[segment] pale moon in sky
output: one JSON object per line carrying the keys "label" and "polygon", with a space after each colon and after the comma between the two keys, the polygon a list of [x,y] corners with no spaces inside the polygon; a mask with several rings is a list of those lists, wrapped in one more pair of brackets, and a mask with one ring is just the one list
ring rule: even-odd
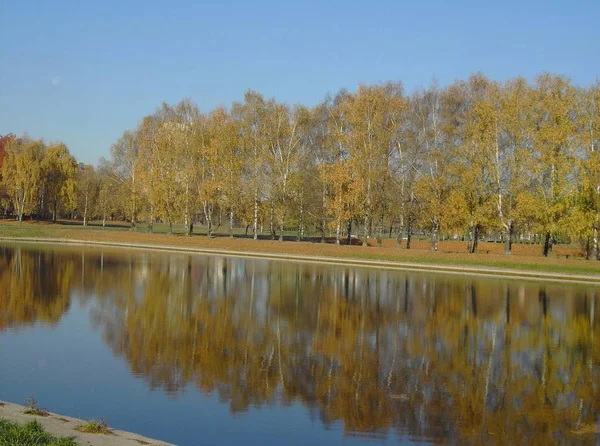
{"label": "pale moon in sky", "polygon": [[61,76],[56,76],[52,78],[51,82],[53,86],[58,86],[60,84],[61,80]]}

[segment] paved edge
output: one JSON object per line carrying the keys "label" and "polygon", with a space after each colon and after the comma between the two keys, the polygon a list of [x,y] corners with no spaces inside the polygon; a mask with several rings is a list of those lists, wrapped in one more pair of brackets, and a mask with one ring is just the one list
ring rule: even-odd
{"label": "paved edge", "polygon": [[259,252],[226,250],[196,247],[185,247],[169,245],[160,245],[140,243],[128,243],[105,241],[88,241],[76,239],[20,237],[0,237],[0,241],[9,242],[92,246],[102,246],[159,251],[247,258],[272,259],[283,261],[372,268],[421,272],[429,272],[459,275],[472,275],[504,279],[527,280],[541,280],[549,282],[595,285],[600,286],[600,275],[568,274],[552,272],[525,271],[521,270],[486,267],[452,266],[436,264],[428,264],[347,258],[296,255]]}
{"label": "paved edge", "polygon": [[4,401],[0,401],[0,419],[4,419],[22,424],[35,420],[39,422],[47,432],[54,436],[72,438],[80,444],[85,445],[114,446],[112,445],[135,446],[145,445],[162,446],[173,446],[172,444],[149,438],[133,433],[110,428],[112,434],[95,434],[83,433],[75,430],[75,427],[87,421],[50,412],[49,411],[47,416],[28,415],[23,413],[27,407]]}

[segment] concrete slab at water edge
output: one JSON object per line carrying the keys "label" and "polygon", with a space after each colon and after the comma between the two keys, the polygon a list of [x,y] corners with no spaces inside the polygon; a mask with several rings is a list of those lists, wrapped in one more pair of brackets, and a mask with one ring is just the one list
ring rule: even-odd
{"label": "concrete slab at water edge", "polygon": [[24,413],[27,407],[7,402],[0,401],[0,419],[4,419],[22,424],[35,420],[39,422],[47,432],[54,436],[68,437],[74,438],[77,443],[87,446],[138,446],[142,445],[165,446],[173,446],[173,444],[149,438],[133,433],[110,428],[111,434],[99,434],[85,433],[75,430],[76,426],[87,422],[83,420],[50,412],[45,416],[29,415]]}

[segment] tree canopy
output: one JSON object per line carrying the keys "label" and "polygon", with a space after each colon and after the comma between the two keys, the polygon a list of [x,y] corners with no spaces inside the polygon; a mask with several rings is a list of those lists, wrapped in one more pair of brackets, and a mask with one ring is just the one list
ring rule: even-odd
{"label": "tree canopy", "polygon": [[341,91],[313,107],[291,106],[249,90],[240,102],[204,113],[188,98],[175,105],[163,104],[153,113],[142,118],[137,128],[129,129],[112,145],[110,159],[101,161],[92,191],[90,177],[81,166],[78,173],[65,145],[46,146],[43,142],[8,135],[0,140],[3,210],[21,218],[25,213],[54,217],[60,212],[78,216],[87,221],[89,217],[127,219],[132,227],[144,220],[152,232],[154,222],[183,223],[187,234],[192,235],[194,222],[207,224],[209,237],[226,218],[232,235],[235,224],[250,228],[255,238],[263,232],[283,241],[285,231],[295,230],[299,240],[309,234],[333,237],[338,244],[358,236],[362,245],[381,243],[384,233],[397,233],[397,246],[409,248],[413,232],[427,233],[431,238],[431,250],[437,250],[439,237],[465,240],[468,251],[476,253],[478,242],[485,234],[504,240],[506,253],[510,255],[513,241],[539,242],[547,256],[556,242],[579,242],[589,257],[599,258],[600,202],[600,83],[582,89],[563,76],[543,73],[531,83],[520,77],[499,83],[477,74],[442,88],[435,84],[407,94],[400,83],[361,85],[355,92]]}

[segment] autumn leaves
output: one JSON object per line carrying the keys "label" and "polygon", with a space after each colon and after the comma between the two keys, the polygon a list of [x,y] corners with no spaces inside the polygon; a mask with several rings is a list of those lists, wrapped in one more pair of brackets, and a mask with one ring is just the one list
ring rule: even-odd
{"label": "autumn leaves", "polygon": [[[54,204],[43,204],[79,216],[125,218],[134,225],[143,219],[151,232],[155,221],[165,222],[170,232],[174,223],[183,223],[187,234],[192,234],[194,222],[204,223],[210,236],[223,224],[233,236],[234,226],[243,226],[257,238],[262,233],[281,240],[293,230],[298,240],[308,235],[333,236],[338,243],[357,235],[363,244],[381,243],[384,234],[397,234],[397,245],[409,248],[411,235],[416,231],[429,234],[433,251],[442,237],[463,238],[468,251],[476,252],[478,241],[485,235],[504,240],[507,255],[514,241],[541,242],[545,256],[556,242],[580,243],[589,258],[598,256],[598,233],[600,225],[600,84],[585,89],[573,86],[565,77],[543,74],[531,83],[519,77],[499,84],[479,74],[442,88],[435,85],[406,94],[400,84],[363,85],[354,93],[343,91],[313,107],[290,106],[248,90],[243,101],[203,114],[190,99],[173,106],[164,103],[156,112],[143,118],[136,129],[127,131],[111,148],[111,157],[95,169],[97,187],[89,189],[88,175],[80,169],[75,196],[64,179],[59,190],[47,191]],[[34,212],[41,199],[35,190],[42,186],[31,166],[41,165],[39,142],[30,141],[21,148],[8,147],[3,169],[4,209],[20,215]],[[70,173],[50,179],[74,177]],[[60,196],[62,207],[55,204]]]}

